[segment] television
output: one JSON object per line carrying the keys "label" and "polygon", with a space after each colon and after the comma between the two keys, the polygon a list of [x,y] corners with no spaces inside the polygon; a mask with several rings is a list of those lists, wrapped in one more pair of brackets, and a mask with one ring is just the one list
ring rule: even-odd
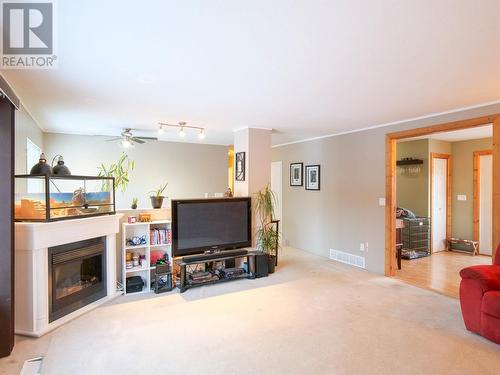
{"label": "television", "polygon": [[174,257],[205,253],[211,251],[226,250],[247,247],[252,245],[251,230],[252,221],[251,216],[251,198],[247,197],[240,198],[187,199],[175,199],[171,201],[172,217],[172,252]]}

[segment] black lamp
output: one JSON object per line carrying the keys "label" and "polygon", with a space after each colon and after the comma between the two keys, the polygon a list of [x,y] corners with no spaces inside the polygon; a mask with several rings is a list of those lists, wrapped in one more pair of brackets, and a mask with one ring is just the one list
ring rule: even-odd
{"label": "black lamp", "polygon": [[57,165],[53,167],[53,173],[56,175],[67,176],[71,175],[69,168],[65,165],[64,160],[62,155],[56,155],[53,160],[52,162],[52,166],[56,158],[58,158]]}
{"label": "black lamp", "polygon": [[47,164],[47,160],[44,153],[42,153],[39,158],[39,162],[32,167],[30,173],[32,175],[38,175],[43,174],[48,175],[52,174],[52,170],[51,166]]}

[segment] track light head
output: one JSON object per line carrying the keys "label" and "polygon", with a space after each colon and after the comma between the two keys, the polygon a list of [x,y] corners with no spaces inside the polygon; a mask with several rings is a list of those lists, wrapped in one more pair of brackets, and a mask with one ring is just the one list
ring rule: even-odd
{"label": "track light head", "polygon": [[205,133],[204,129],[200,129],[199,133],[198,134],[198,138],[201,140],[205,139],[206,134]]}

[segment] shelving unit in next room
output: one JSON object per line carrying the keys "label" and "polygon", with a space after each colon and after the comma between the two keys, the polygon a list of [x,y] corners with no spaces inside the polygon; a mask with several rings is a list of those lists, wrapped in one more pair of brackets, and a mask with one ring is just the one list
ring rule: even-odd
{"label": "shelving unit in next room", "polygon": [[[154,274],[155,266],[151,264],[152,256],[152,252],[162,251],[167,253],[169,261],[172,262],[171,237],[171,223],[168,219],[159,221],[130,223],[122,223],[122,278],[124,286],[124,293],[126,296],[126,278],[132,276],[140,276],[143,280],[144,285],[141,292],[130,293],[130,294],[141,293],[148,293],[152,291],[151,284]],[[141,265],[127,269],[126,266],[126,252],[131,252],[140,256],[143,255],[145,259],[145,266]],[[145,237],[147,243],[133,246],[127,244],[129,239],[135,236]]]}

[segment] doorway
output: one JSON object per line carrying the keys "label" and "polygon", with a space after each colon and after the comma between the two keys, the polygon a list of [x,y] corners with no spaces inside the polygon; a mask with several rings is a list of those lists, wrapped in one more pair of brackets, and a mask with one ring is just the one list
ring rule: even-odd
{"label": "doorway", "polygon": [[483,126],[486,124],[492,124],[493,134],[493,157],[492,161],[493,165],[493,199],[492,228],[492,242],[495,248],[500,242],[500,112],[496,114],[428,126],[420,128],[400,131],[392,133],[386,134],[386,199],[385,222],[385,276],[394,276],[396,273],[396,209],[397,205],[396,198],[396,144],[398,140],[458,130],[469,129]]}
{"label": "doorway", "polygon": [[443,154],[431,153],[431,186],[430,191],[431,233],[431,253],[447,250],[447,240],[449,236],[451,220],[450,221],[451,201],[451,173],[450,162],[451,156],[448,154]]}
{"label": "doorway", "polygon": [[[455,297],[458,296],[460,280],[459,271],[465,267],[481,264],[491,264],[491,257],[477,254],[478,242],[473,235],[473,183],[477,179],[478,214],[485,218],[477,219],[478,229],[481,221],[486,224],[491,223],[492,155],[483,155],[477,150],[489,150],[492,146],[492,124],[486,124],[470,129],[441,132],[437,134],[399,139],[396,145],[396,188],[397,218],[396,222],[398,266],[394,277],[404,282]],[[491,226],[481,231],[491,244],[492,231]],[[481,201],[480,192],[485,196]],[[483,190],[479,187],[483,182]]]}
{"label": "doorway", "polygon": [[492,189],[493,179],[493,157],[491,149],[483,151],[478,151],[474,152],[474,240],[479,241],[479,253],[483,255],[492,255],[493,251],[492,236],[492,209],[493,193]]}

